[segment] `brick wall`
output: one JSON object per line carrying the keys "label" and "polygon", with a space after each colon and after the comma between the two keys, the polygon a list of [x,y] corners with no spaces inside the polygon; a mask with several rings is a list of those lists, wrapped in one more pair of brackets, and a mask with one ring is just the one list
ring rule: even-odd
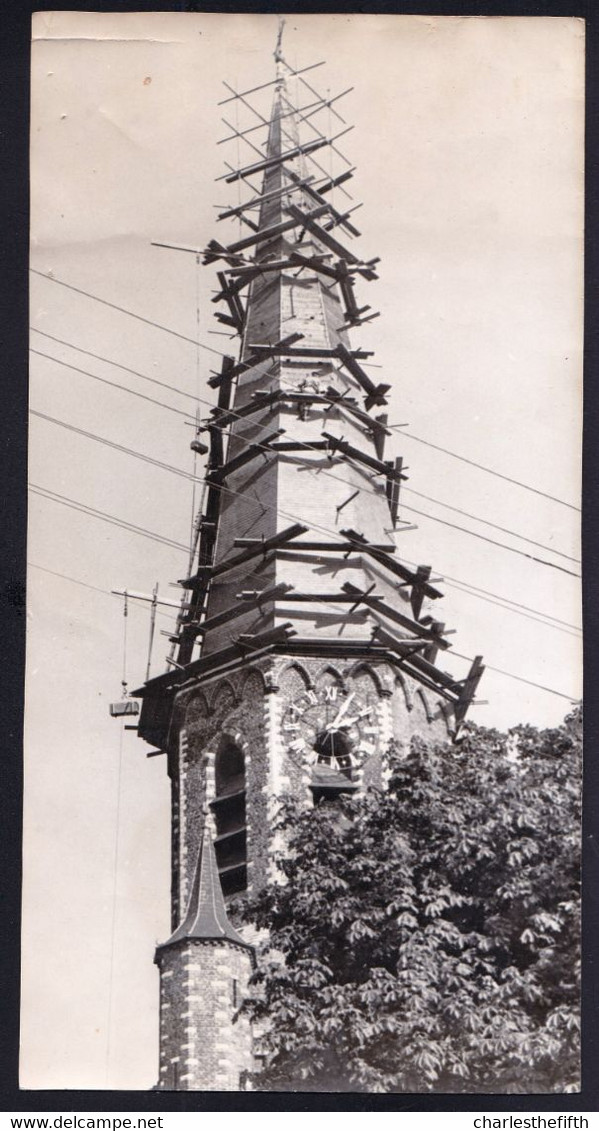
{"label": "brick wall", "polygon": [[362,766],[362,787],[381,786],[385,775],[384,754],[392,737],[405,749],[414,733],[441,741],[448,737],[448,718],[443,701],[385,663],[372,664],[365,661],[332,661],[307,656],[296,660],[275,655],[227,677],[204,682],[201,688],[190,688],[180,694],[176,714],[181,721],[178,774],[176,833],[173,837],[173,882],[174,918],[185,907],[197,857],[204,809],[214,796],[214,760],[221,737],[226,734],[243,750],[246,766],[246,802],[249,887],[255,888],[266,882],[270,870],[271,834],[277,795],[289,792],[311,804],[310,769],[304,757],[291,754],[283,726],[284,709],[308,687],[318,688],[326,681],[338,682],[341,692],[363,694],[374,707],[373,719],[378,729],[374,751]]}
{"label": "brick wall", "polygon": [[162,948],[156,954],[161,976],[160,1019],[160,1063],[158,1087],[162,1090],[239,1090],[244,1073],[252,1068],[251,1033],[248,1020],[238,1012],[246,990],[253,963],[247,950],[229,943],[202,941],[189,941]]}

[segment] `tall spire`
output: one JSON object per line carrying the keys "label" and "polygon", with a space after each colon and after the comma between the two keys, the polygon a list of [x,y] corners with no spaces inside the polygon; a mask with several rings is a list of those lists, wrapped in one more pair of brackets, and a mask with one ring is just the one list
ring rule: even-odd
{"label": "tall spire", "polygon": [[[218,220],[237,218],[244,231],[232,242],[208,241],[203,264],[217,264],[216,319],[239,333],[239,357],[226,356],[208,383],[218,391],[218,403],[200,427],[210,438],[205,509],[198,522],[199,540],[192,575],[180,581],[189,594],[179,623],[172,671],[146,685],[150,696],[172,690],[189,676],[211,679],[215,671],[244,664],[252,653],[285,649],[296,654],[367,653],[389,663],[439,695],[460,725],[482,671],[479,657],[467,678],[459,680],[437,666],[437,654],[451,647],[444,625],[428,611],[442,594],[431,580],[431,567],[404,565],[395,536],[411,526],[399,518],[400,483],[406,478],[401,457],[386,458],[387,416],[381,413],[390,385],[371,375],[368,350],[352,347],[348,334],[378,316],[368,304],[358,305],[355,288],[377,279],[376,258],[364,260],[350,242],[359,234],[349,208],[333,203],[332,189],[348,194],[349,161],[340,174],[324,168],[322,153],[338,154],[337,136],[328,136],[314,123],[322,109],[338,110],[283,59],[281,19],[275,49],[276,79],[255,88],[275,86],[271,117],[252,111],[260,121],[234,133],[253,151],[246,164],[228,171],[218,180],[243,186],[240,202],[221,211]],[[291,99],[287,79],[296,75],[310,101],[304,106]],[[151,708],[145,708],[139,732],[158,737]],[[245,91],[231,95],[252,110]],[[267,130],[262,149],[255,144],[258,130]]]}

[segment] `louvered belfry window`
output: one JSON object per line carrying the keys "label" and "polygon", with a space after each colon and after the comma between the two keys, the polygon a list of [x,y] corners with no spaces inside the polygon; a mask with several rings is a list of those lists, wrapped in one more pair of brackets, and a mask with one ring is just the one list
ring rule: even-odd
{"label": "louvered belfry window", "polygon": [[229,736],[223,735],[215,760],[215,779],[216,795],[212,805],[216,823],[216,834],[215,845],[219,874],[224,894],[228,895],[245,890],[247,882],[246,801],[245,761],[242,750]]}

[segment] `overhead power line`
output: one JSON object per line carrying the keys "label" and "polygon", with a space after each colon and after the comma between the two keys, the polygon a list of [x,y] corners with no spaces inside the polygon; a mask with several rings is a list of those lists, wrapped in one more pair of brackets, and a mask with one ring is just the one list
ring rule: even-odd
{"label": "overhead power line", "polygon": [[402,435],[452,457],[458,460],[503,480],[520,487],[528,491],[557,503],[580,513],[581,508],[574,505],[523,482],[507,476],[504,474],[480,464],[475,461],[415,435],[405,431],[403,425],[388,425],[388,427],[398,430]]}
{"label": "overhead power line", "polygon": [[195,403],[200,399],[196,394],[188,392],[168,383],[140,372],[123,364],[86,349],[71,342],[57,337],[34,326],[29,326],[32,331],[57,343],[129,373],[137,377],[191,400]]}
{"label": "overhead power line", "polygon": [[[404,487],[404,491],[410,493],[476,521],[546,550],[551,553],[579,564],[579,560],[558,550],[494,523],[410,488]],[[533,561],[559,569],[574,576],[579,577],[577,573],[564,569],[554,563],[545,561],[516,548],[508,546],[503,543],[487,539],[482,535],[437,517],[415,509],[404,504],[405,509],[410,510],[432,521],[436,521],[477,538],[482,539],[509,551],[526,557]],[[191,419],[189,415],[178,409],[164,404],[115,382],[111,382],[103,378],[39,351],[31,351],[85,375],[141,398]],[[99,355],[90,354],[97,359],[132,373],[141,378],[163,386],[175,392],[181,392],[174,387],[161,382]],[[345,483],[344,478],[322,468],[320,474],[337,481]],[[363,487],[359,490],[365,494],[370,494],[380,498],[380,494],[368,487]],[[69,342],[53,339],[78,351],[81,348]],[[301,448],[311,451],[317,451],[310,443],[301,443]],[[255,425],[256,430],[266,432],[270,431],[270,426]],[[196,400],[201,403],[213,408],[211,403],[198,396]],[[242,418],[231,409],[231,415],[238,419]],[[262,446],[258,441],[252,440],[258,448]],[[89,351],[82,350],[79,352],[88,353]],[[265,451],[270,450],[264,446]]]}
{"label": "overhead power line", "polygon": [[539,564],[545,565],[574,577],[579,578],[579,574],[562,566],[537,557],[522,550],[497,541],[479,533],[468,530],[455,524],[412,507],[404,503],[402,508],[420,516],[439,523],[450,528],[460,531],[487,543],[508,550],[512,553],[519,555]]}
{"label": "overhead power line", "polygon": [[147,455],[85,430],[32,408],[31,415],[55,424],[84,437],[95,441],[128,455],[132,456],[156,467],[191,481],[196,478],[193,474],[165,463]]}
{"label": "overhead power line", "polygon": [[[106,444],[124,453],[169,471],[188,480],[195,478],[190,473],[163,463],[136,451],[108,440],[42,413],[32,410],[34,415],[73,431],[102,444]],[[224,486],[220,485],[213,485],[219,492],[236,497],[243,497],[247,505],[254,505],[262,511],[267,510],[274,510],[293,521],[300,521],[297,515],[287,512],[280,512],[271,504],[260,502]],[[336,541],[340,539],[338,532],[316,524],[312,524],[314,529],[333,537]],[[502,602],[510,600],[482,590],[481,600],[487,600],[491,597],[497,597]],[[546,616],[538,610],[530,609],[526,606],[517,606],[523,610],[522,615],[527,613],[538,614],[542,618]],[[576,626],[561,622],[567,627],[576,629]],[[206,482],[202,477],[197,477],[197,481]],[[451,579],[459,583],[459,579]],[[548,627],[555,627],[549,623]],[[474,589],[477,587],[468,587]]]}
{"label": "overhead power line", "polygon": [[[198,477],[138,452],[134,452],[130,449],[72,425],[36,410],[31,410],[32,414],[83,436],[105,444],[127,454],[131,454],[158,467],[188,479],[198,481]],[[536,557],[514,548],[458,526],[410,507],[405,507],[427,518],[458,530],[535,562],[555,569],[575,577],[579,575],[561,566]],[[234,494],[238,494],[229,488],[219,487],[219,490]],[[325,529],[312,524],[315,529]],[[200,477],[200,481],[205,482],[205,477]],[[257,447],[265,447],[257,443]],[[270,452],[268,448],[263,449]],[[272,507],[268,509],[278,509]]]}
{"label": "overhead power line", "polygon": [[199,343],[194,339],[116,304],[84,290],[37,269],[30,268],[31,272],[68,289],[91,299],[110,308],[126,314],[131,317],[199,347],[222,358],[222,352],[202,343]]}
{"label": "overhead power line", "polygon": [[[551,628],[566,632],[570,635],[579,635],[580,631],[576,626],[559,620],[538,610],[523,606],[495,594],[473,592],[476,587],[471,587],[466,583],[455,580],[451,582],[445,577],[444,579],[450,586],[496,606]],[[69,497],[60,495],[41,486],[31,484],[31,490],[43,497],[48,497],[52,501],[60,502],[92,517],[99,518],[129,532],[138,533],[159,543],[183,550],[184,546],[162,535],[134,525],[114,515],[107,514]]]}
{"label": "overhead power line", "polygon": [[[515,479],[434,443],[405,431],[403,425],[390,425],[389,427],[399,430],[404,436],[457,459],[476,468],[537,495],[548,499],[575,511],[580,512],[581,508],[521,481]],[[30,267],[31,272],[64,287],[163,331],[190,343],[219,357],[224,357],[223,353],[207,345],[127,309],[48,274]]]}
{"label": "overhead power line", "polygon": [[156,406],[167,410],[185,418],[191,421],[195,419],[193,415],[177,408],[164,403],[137,391],[85,370],[75,366],[63,360],[32,348],[30,352],[49,360],[57,364],[80,374],[91,378],[101,383],[139,398]]}
{"label": "overhead power line", "polygon": [[[484,665],[488,669],[517,681],[539,689],[572,702],[576,701],[574,697],[551,688],[536,683],[516,674],[488,665]],[[29,566],[75,584],[109,596],[114,597],[110,590],[106,590],[57,571],[52,570],[33,562],[28,562]],[[471,658],[452,650],[452,654],[467,661],[472,662]],[[156,615],[172,618],[170,614],[160,612]]]}
{"label": "overhead power line", "polygon": [[[50,569],[28,560],[27,566],[74,584],[110,597],[114,600],[115,595],[112,590],[102,588],[72,577],[61,572]],[[166,612],[162,610],[157,610],[156,615],[168,620],[172,623],[177,619],[174,614]],[[132,602],[136,602],[136,598],[129,594],[127,600]],[[143,607],[136,603],[135,608]]]}
{"label": "overhead power line", "polygon": [[187,551],[188,547],[183,544],[142,527],[138,526],[118,517],[99,510],[77,500],[60,494],[38,485],[31,483],[28,487],[33,493],[92,517],[152,540],[172,548]]}
{"label": "overhead power line", "polygon": [[494,599],[475,592],[467,585],[448,582],[444,577],[444,582],[454,589],[525,618],[577,638],[581,638],[581,630],[572,625],[567,625],[557,622],[555,618],[535,615],[511,604],[500,599]]}
{"label": "overhead power line", "polygon": [[[575,696],[564,693],[532,681],[503,669],[500,669],[485,663],[485,669],[492,671],[504,676],[517,680],[517,681],[557,696],[569,700],[572,704],[579,701]],[[472,658],[459,653],[452,650],[452,653],[462,659],[472,662]]]}
{"label": "overhead power line", "polygon": [[[582,632],[582,628],[579,626],[555,617],[542,611],[514,601],[510,598],[500,595],[459,579],[454,578],[444,572],[443,577],[443,583],[452,586],[456,584],[469,591],[473,591],[473,595],[490,598],[496,598],[500,601],[508,604],[512,606],[517,610],[525,610],[525,611],[553,621],[557,624],[574,630],[579,633]],[[411,562],[404,558],[407,564],[416,567],[416,563]]]}
{"label": "overhead power line", "polygon": [[27,564],[28,566],[68,581],[98,593],[110,595],[110,591],[91,584],[56,571],[52,570],[47,567],[41,566],[34,562],[28,561]]}
{"label": "overhead power line", "polygon": [[480,517],[442,501],[436,499],[428,495],[411,488],[403,486],[402,491],[409,493],[443,507],[463,516],[488,526],[494,529],[520,539],[578,564],[581,564],[581,560],[565,553],[545,544],[534,540],[524,535]]}

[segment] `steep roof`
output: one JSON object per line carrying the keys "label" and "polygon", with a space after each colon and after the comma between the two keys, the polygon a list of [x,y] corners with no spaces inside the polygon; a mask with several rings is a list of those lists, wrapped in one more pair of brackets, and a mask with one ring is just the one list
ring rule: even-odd
{"label": "steep roof", "polygon": [[167,942],[157,948],[161,950],[176,943],[189,940],[206,941],[226,941],[252,950],[251,944],[246,943],[233,927],[229,921],[219,876],[213,842],[207,823],[205,823],[200,844],[198,859],[185,917]]}

